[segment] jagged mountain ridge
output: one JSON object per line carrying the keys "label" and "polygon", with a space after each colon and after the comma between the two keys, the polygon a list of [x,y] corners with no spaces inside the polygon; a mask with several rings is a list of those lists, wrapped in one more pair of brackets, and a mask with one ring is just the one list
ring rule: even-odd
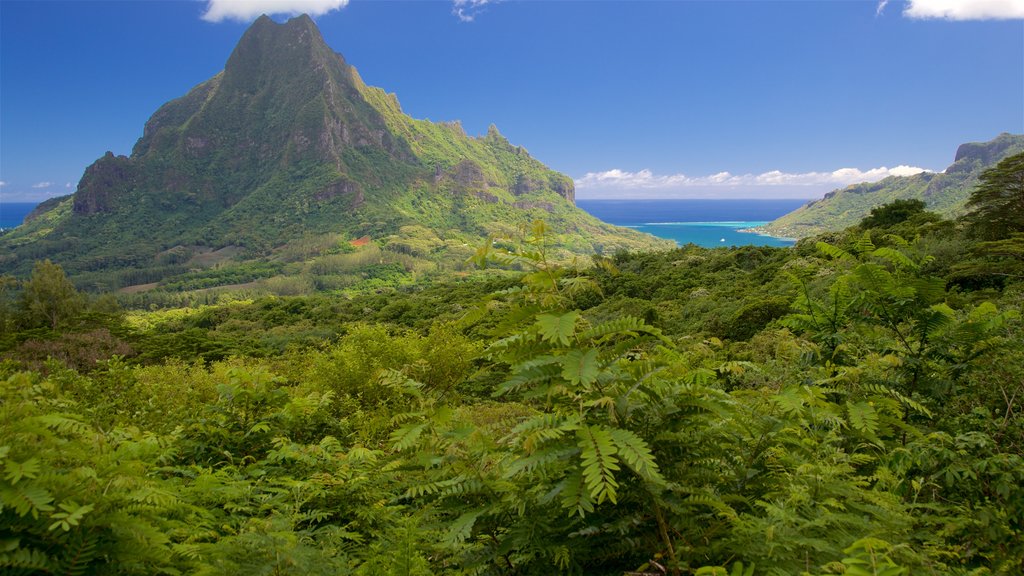
{"label": "jagged mountain ridge", "polygon": [[[338,136],[326,129],[331,120],[344,127],[345,139],[366,147],[377,133],[382,148],[395,148],[391,142],[383,146],[383,120],[360,98],[348,98],[335,87],[342,84],[338,76],[349,72],[341,59],[328,52],[311,21],[303,17],[280,26],[263,16],[247,30],[227,62],[223,72],[194,88],[186,95],[164,105],[153,114],[128,159],[108,154],[87,169],[74,198],[74,213],[82,215],[116,212],[120,206],[116,197],[130,193],[131,188],[157,188],[164,194],[164,200],[211,203],[229,207],[265,182],[284,164],[310,160],[333,163],[339,174],[346,171],[338,156],[341,146],[333,140]],[[218,186],[215,173],[223,171],[244,179],[233,182],[234,187]],[[321,96],[326,90],[336,97],[326,99]]]}
{"label": "jagged mountain ridge", "polygon": [[801,238],[829,231],[841,230],[857,223],[870,213],[871,208],[900,199],[918,199],[925,202],[928,209],[946,217],[955,217],[964,213],[965,204],[981,173],[1006,157],[1024,150],[1024,136],[1004,133],[987,142],[964,143],[958,147],[953,163],[941,173],[926,172],[910,176],[889,177],[874,183],[856,184],[827,193],[822,199],[812,201],[766,225],[762,230],[776,236]]}
{"label": "jagged mountain ridge", "polygon": [[350,237],[388,238],[411,226],[422,226],[446,244],[461,245],[541,216],[566,235],[560,240],[566,249],[576,253],[665,246],[651,237],[604,224],[575,208],[573,180],[544,166],[520,147],[512,145],[492,126],[484,137],[468,137],[458,123],[434,123],[405,116],[395,96],[365,84],[355,69],[326,45],[314,22],[304,15],[280,24],[263,15],[244,34],[220,73],[156,110],[129,156],[104,155],[86,170],[73,197],[61,202],[52,202],[29,223],[0,238],[12,254],[0,257],[0,267],[22,273],[32,258],[49,257],[63,264],[72,274],[158,266],[159,254],[239,246],[248,257],[265,257],[297,237],[338,232]]}

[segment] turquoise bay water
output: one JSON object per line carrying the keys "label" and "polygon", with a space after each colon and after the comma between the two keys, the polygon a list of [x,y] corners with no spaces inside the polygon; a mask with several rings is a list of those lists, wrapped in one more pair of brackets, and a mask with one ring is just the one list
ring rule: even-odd
{"label": "turquoise bay water", "polygon": [[578,200],[577,205],[598,218],[612,224],[628,227],[663,238],[673,240],[680,245],[691,243],[705,247],[754,245],[763,246],[791,246],[795,241],[740,231],[744,229],[763,225],[805,204],[805,200],[688,200]]}
{"label": "turquoise bay water", "polygon": [[767,224],[770,220],[764,221],[706,222],[687,222],[653,223],[628,227],[660,237],[676,241],[680,245],[691,243],[705,247],[754,245],[775,246],[790,246],[794,244],[793,240],[776,238],[748,232],[740,231],[744,229]]}

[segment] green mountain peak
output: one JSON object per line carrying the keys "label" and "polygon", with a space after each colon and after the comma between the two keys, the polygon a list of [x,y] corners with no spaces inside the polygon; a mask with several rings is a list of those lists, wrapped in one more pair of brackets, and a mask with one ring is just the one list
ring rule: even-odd
{"label": "green mountain peak", "polygon": [[159,108],[150,118],[129,157],[108,153],[87,168],[73,196],[0,239],[8,254],[0,257],[0,269],[25,274],[34,259],[49,258],[59,263],[81,283],[114,289],[139,280],[163,281],[207,263],[193,256],[230,247],[236,261],[271,261],[298,239],[329,235],[356,238],[371,236],[383,249],[406,250],[420,242],[433,248],[411,252],[429,262],[461,262],[467,257],[465,247],[489,235],[508,235],[523,223],[542,217],[564,235],[554,240],[567,255],[666,246],[651,237],[602,223],[574,207],[574,182],[532,158],[524,148],[511,144],[493,125],[483,137],[469,137],[458,122],[435,123],[405,116],[395,95],[366,85],[352,66],[326,44],[312,19],[303,15],[280,24],[263,15],[243,35],[221,72]]}

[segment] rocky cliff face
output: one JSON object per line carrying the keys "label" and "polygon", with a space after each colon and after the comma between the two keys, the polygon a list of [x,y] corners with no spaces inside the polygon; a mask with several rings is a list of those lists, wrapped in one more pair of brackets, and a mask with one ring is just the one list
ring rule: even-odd
{"label": "rocky cliff face", "polygon": [[112,211],[116,197],[130,187],[133,179],[132,161],[128,158],[123,156],[117,156],[108,151],[105,155],[88,167],[79,183],[73,199],[73,214],[88,215]]}
{"label": "rocky cliff face", "polygon": [[[305,15],[280,25],[263,15],[248,29],[230,56],[222,73],[192,90],[189,94],[160,108],[147,123],[144,134],[133,150],[132,158],[157,167],[162,174],[158,184],[174,194],[199,193],[200,200],[230,207],[281,172],[302,164],[324,164],[338,174],[338,185],[345,188],[350,172],[348,152],[379,153],[395,162],[415,163],[415,158],[404,141],[393,137],[380,114],[361,96],[361,81],[352,67],[327,47],[314,23]],[[222,175],[237,176],[228,186]],[[332,195],[327,185],[323,194]]]}
{"label": "rocky cliff face", "polygon": [[1017,149],[1021,147],[1021,136],[1017,136],[1007,133],[1002,133],[993,140],[986,142],[965,143],[958,147],[953,164],[946,169],[944,173],[968,172],[980,165],[985,166],[994,165]]}
{"label": "rocky cliff face", "polygon": [[532,176],[518,176],[512,189],[513,195],[520,196],[544,190],[553,190],[571,204],[575,204],[575,200],[574,196],[575,192],[574,183],[572,179],[560,174],[552,174],[543,179]]}

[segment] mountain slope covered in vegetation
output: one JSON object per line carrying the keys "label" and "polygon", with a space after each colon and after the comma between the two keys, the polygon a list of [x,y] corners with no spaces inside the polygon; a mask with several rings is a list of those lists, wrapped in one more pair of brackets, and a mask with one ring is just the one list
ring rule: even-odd
{"label": "mountain slope covered in vegetation", "polygon": [[855,224],[867,215],[872,208],[898,200],[923,200],[929,210],[948,218],[960,216],[965,212],[965,204],[981,173],[1006,157],[1024,151],[1024,136],[1004,133],[989,142],[965,143],[958,148],[953,164],[940,173],[921,173],[913,176],[889,177],[874,183],[855,184],[826,194],[824,198],[813,201],[769,223],[761,230],[775,236],[801,238],[829,231],[838,231]]}
{"label": "mountain slope covered in vegetation", "polygon": [[313,21],[304,15],[281,25],[263,16],[246,31],[221,73],[154,112],[129,157],[106,154],[87,169],[72,197],[50,203],[29,222],[0,238],[2,270],[25,275],[36,258],[57,260],[79,285],[95,289],[190,281],[212,267],[237,269],[237,274],[222,273],[224,283],[277,276],[303,276],[306,284],[315,283],[314,277],[336,277],[321,284],[343,284],[349,268],[332,269],[329,259],[305,267],[312,259],[347,251],[349,241],[365,238],[384,253],[376,260],[404,273],[429,271],[439,266],[458,267],[486,236],[516,236],[520,225],[542,217],[565,234],[556,240],[563,256],[670,246],[665,242],[627,229],[611,227],[575,208],[573,180],[546,167],[520,147],[512,145],[493,127],[482,137],[468,137],[458,123],[434,123],[405,116],[395,96],[365,85],[354,68],[325,44]]}

